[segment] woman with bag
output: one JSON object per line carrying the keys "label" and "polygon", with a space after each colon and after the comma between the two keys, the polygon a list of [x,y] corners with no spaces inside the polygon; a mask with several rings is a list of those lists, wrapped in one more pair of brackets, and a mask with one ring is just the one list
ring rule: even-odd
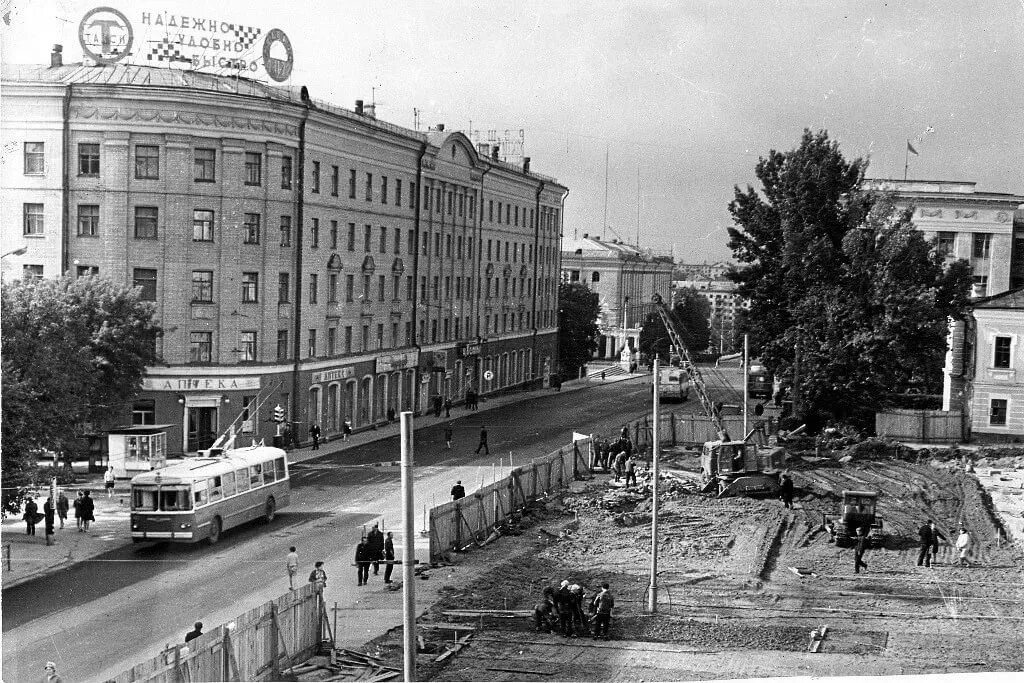
{"label": "woman with bag", "polygon": [[327,576],[323,566],[323,561],[317,561],[314,568],[309,577],[309,582],[314,585],[314,588],[317,594],[322,594],[327,582]]}

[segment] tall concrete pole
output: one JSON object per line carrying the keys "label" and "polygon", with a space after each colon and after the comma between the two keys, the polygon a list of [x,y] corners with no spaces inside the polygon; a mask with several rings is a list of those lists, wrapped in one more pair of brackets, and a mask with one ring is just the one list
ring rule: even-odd
{"label": "tall concrete pole", "polygon": [[404,538],[402,556],[403,577],[404,675],[404,681],[416,681],[416,654],[414,552],[415,539],[414,526],[415,509],[414,504],[413,479],[414,450],[413,445],[413,413],[405,410],[400,416],[401,460],[401,484],[403,504],[403,530]]}
{"label": "tall concrete pole", "polygon": [[648,599],[648,606],[649,612],[653,613],[657,611],[657,590],[658,530],[658,489],[660,445],[659,441],[660,403],[659,389],[660,367],[660,359],[655,356],[653,370],[653,418],[652,441],[652,525],[651,578]]}
{"label": "tall concrete pole", "polygon": [[744,334],[744,340],[743,363],[743,433],[745,438],[748,432],[748,409],[749,353],[749,339],[748,334]]}

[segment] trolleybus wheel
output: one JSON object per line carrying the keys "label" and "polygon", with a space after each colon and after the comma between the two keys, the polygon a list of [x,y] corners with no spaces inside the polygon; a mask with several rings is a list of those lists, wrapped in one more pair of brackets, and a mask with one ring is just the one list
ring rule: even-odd
{"label": "trolleybus wheel", "polygon": [[214,517],[211,523],[211,527],[208,540],[211,545],[216,544],[219,540],[222,527],[220,517]]}
{"label": "trolleybus wheel", "polygon": [[276,515],[276,505],[274,497],[269,497],[266,502],[265,511],[265,515],[264,515],[266,523],[272,523]]}

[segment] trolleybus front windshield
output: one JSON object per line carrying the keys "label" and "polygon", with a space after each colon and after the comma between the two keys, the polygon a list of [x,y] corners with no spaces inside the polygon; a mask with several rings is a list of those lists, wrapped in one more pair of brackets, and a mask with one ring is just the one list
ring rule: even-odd
{"label": "trolleybus front windshield", "polygon": [[187,486],[137,486],[132,487],[132,510],[141,512],[152,511],[182,511],[191,510],[191,488]]}

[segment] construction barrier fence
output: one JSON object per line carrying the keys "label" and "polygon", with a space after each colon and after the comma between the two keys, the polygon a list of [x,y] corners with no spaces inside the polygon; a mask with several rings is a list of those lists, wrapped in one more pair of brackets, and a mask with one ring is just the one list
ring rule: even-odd
{"label": "construction barrier fence", "polygon": [[965,441],[968,434],[965,424],[965,414],[961,411],[950,411],[915,409],[896,409],[875,414],[877,436],[898,440],[923,443]]}
{"label": "construction barrier fence", "polygon": [[227,625],[222,625],[185,644],[170,645],[159,655],[111,679],[106,683],[187,683],[202,681],[280,681],[282,670],[313,655],[322,640],[323,626],[326,622],[322,597],[310,583],[236,617]]}
{"label": "construction barrier fence", "polygon": [[583,439],[523,466],[513,468],[508,476],[483,487],[461,499],[445,503],[429,510],[430,561],[437,561],[444,553],[486,540],[496,527],[509,520],[515,511],[551,492],[567,488],[574,479],[590,475],[590,439]]}
{"label": "construction barrier fence", "polygon": [[[670,445],[699,446],[708,441],[718,440],[719,436],[714,424],[706,416],[686,413],[667,412],[663,411],[660,416],[659,440],[662,446]],[[621,435],[622,429],[626,429],[634,445],[641,449],[648,449],[652,443],[653,435],[653,420],[651,416],[644,417],[620,426],[616,432],[600,435],[613,441]],[[747,432],[754,430],[750,442],[762,446],[768,445],[768,439],[778,433],[778,421],[775,415],[766,415],[758,417],[749,417],[746,427]],[[741,415],[722,416],[722,423],[731,440],[741,440],[744,436],[744,422]]]}

